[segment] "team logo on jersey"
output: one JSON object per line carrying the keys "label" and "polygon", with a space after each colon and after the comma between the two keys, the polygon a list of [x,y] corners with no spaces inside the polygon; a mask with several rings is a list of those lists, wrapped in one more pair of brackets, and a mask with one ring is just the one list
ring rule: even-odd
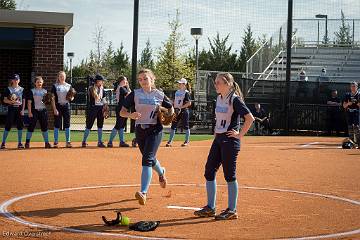
{"label": "team logo on jersey", "polygon": [[175,96],[180,97],[180,96],[184,96],[186,94],[183,92],[177,92],[176,91]]}
{"label": "team logo on jersey", "polygon": [[148,105],[157,105],[157,103],[156,99],[152,98],[153,99],[143,98],[139,98],[139,104]]}
{"label": "team logo on jersey", "polygon": [[217,106],[215,110],[217,113],[227,113],[229,109],[230,108],[226,107]]}

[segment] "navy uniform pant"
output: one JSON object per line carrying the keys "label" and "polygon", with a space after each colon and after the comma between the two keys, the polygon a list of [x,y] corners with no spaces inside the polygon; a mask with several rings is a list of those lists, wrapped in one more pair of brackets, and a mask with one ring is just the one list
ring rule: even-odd
{"label": "navy uniform pant", "polygon": [[227,137],[225,133],[221,134],[217,134],[212,144],[205,167],[205,173],[204,175],[207,181],[215,181],[216,173],[222,164],[225,180],[228,182],[232,182],[236,180],[236,163],[238,154],[240,150],[240,139],[231,138]]}
{"label": "navy uniform pant", "polygon": [[347,115],[347,119],[348,125],[353,125],[357,126],[355,125],[359,126],[360,122],[359,124],[359,111],[356,111],[350,112],[348,110]]}
{"label": "navy uniform pant", "polygon": [[10,131],[13,124],[16,124],[18,130],[22,130],[24,125],[23,122],[23,117],[20,113],[22,108],[20,107],[22,106],[16,107],[12,106],[8,106],[8,112],[6,117],[5,128],[6,131]]}
{"label": "navy uniform pant", "polygon": [[122,106],[117,105],[116,108],[116,122],[114,127],[116,130],[120,130],[121,128],[125,128],[127,122],[127,118],[124,118],[120,116],[120,111],[122,107]]}
{"label": "navy uniform pant", "polygon": [[162,139],[162,127],[161,125],[157,125],[149,127],[145,129],[144,129],[139,125],[137,125],[136,130],[136,140],[138,144],[140,150],[142,154],[142,166],[144,166],[153,167],[156,163],[156,154]]}
{"label": "navy uniform pant", "polygon": [[175,120],[172,122],[171,129],[176,130],[177,128],[177,126],[180,120],[182,120],[182,125],[184,130],[190,129],[189,128],[189,110],[187,109],[182,109],[181,113],[177,116]]}
{"label": "navy uniform pant", "polygon": [[94,123],[95,119],[97,120],[97,127],[102,129],[104,121],[103,110],[102,112],[103,106],[91,106],[86,119],[86,127],[87,129],[91,129]]}
{"label": "navy uniform pant", "polygon": [[33,116],[34,117],[30,118],[30,123],[28,127],[28,131],[31,132],[33,132],[36,126],[37,121],[39,121],[42,133],[48,130],[48,114],[46,109],[40,110],[33,109],[32,112]]}
{"label": "navy uniform pant", "polygon": [[347,122],[349,135],[350,139],[354,141],[355,143],[360,144],[360,125],[359,120],[360,122],[359,115],[359,111],[356,111],[350,112],[348,110],[347,115]]}
{"label": "navy uniform pant", "polygon": [[54,116],[54,127],[57,128],[61,128],[61,120],[63,120],[63,127],[65,128],[69,128],[70,126],[70,104],[60,105],[61,104],[56,104],[56,109],[58,110],[59,114],[58,116]]}

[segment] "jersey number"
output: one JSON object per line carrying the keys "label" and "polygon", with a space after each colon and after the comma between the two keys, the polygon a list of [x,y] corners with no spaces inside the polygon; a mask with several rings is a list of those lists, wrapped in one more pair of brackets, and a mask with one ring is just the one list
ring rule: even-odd
{"label": "jersey number", "polygon": [[221,120],[221,123],[220,124],[222,128],[225,128],[226,124],[226,120]]}

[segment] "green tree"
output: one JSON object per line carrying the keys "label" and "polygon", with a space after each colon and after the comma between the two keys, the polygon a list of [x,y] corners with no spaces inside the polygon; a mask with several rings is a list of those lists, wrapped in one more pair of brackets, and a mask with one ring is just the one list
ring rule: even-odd
{"label": "green tree", "polygon": [[154,70],[154,62],[152,54],[153,54],[153,49],[152,51],[150,40],[148,39],[146,43],[146,45],[144,49],[142,50],[140,60],[139,62],[140,68],[148,68]]}
{"label": "green tree", "polygon": [[0,0],[0,9],[15,10],[16,8],[16,4],[15,0]]}
{"label": "green tree", "polygon": [[101,73],[108,77],[109,78],[114,79],[116,74],[113,70],[112,65],[113,67],[114,61],[114,50],[112,44],[112,42],[110,41],[107,48],[104,52],[102,57],[101,66]]}
{"label": "green tree", "polygon": [[352,37],[350,32],[350,28],[349,24],[346,24],[345,21],[345,16],[343,11],[341,9],[341,25],[338,32],[335,32],[335,43],[337,44],[344,45],[351,44],[352,42]]}
{"label": "green tree", "polygon": [[244,32],[243,41],[240,53],[239,62],[239,69],[241,72],[245,72],[246,70],[246,62],[256,51],[258,47],[258,45],[256,42],[255,38],[253,37],[253,33],[251,27],[251,25],[249,24]]}
{"label": "green tree", "polygon": [[121,42],[120,48],[117,49],[114,54],[114,57],[112,65],[112,70],[116,76],[123,75],[130,77],[131,69],[131,65],[129,61],[129,57],[128,55],[124,49],[123,42]]}
{"label": "green tree", "polygon": [[160,47],[158,55],[158,60],[156,64],[155,71],[157,77],[156,84],[159,87],[167,90],[175,88],[173,87],[177,79],[184,77],[188,79],[190,84],[192,85],[195,74],[195,70],[194,66],[191,61],[187,61],[186,53],[182,53],[183,48],[186,46],[184,42],[185,42],[180,30],[181,26],[182,26],[179,20],[179,11],[177,10],[175,19],[169,22],[170,32],[169,38],[164,42],[162,47]]}
{"label": "green tree", "polygon": [[[203,67],[209,70],[222,71],[236,71],[237,69],[237,58],[236,54],[232,52],[232,45],[228,45],[228,41],[230,34],[229,34],[224,38],[220,38],[220,36],[218,32],[216,36],[213,40],[208,39],[210,45],[210,49],[207,53],[208,60],[204,63],[207,63]],[[205,53],[203,50],[201,54]]]}

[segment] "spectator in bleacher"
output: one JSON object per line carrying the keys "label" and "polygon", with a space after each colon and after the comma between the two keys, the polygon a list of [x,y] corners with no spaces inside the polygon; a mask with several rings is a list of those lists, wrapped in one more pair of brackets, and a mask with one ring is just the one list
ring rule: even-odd
{"label": "spectator in bleacher", "polygon": [[255,119],[254,125],[255,127],[255,133],[259,135],[262,135],[261,130],[262,126],[264,130],[269,132],[270,135],[271,133],[272,135],[273,131],[270,124],[270,118],[269,120],[270,115],[266,113],[266,111],[261,106],[259,103],[255,103],[255,111],[252,113]]}
{"label": "spectator in bleacher", "polygon": [[[302,97],[307,98],[308,88],[307,84],[308,78],[304,69],[302,67],[299,73],[299,80],[298,87],[296,91],[296,98]],[[299,100],[300,102],[300,99]]]}
{"label": "spectator in bleacher", "polygon": [[330,80],[328,76],[327,77],[327,72],[326,67],[323,67],[320,74],[319,79],[319,81],[328,81]]}
{"label": "spectator in bleacher", "polygon": [[341,102],[336,89],[331,90],[331,96],[328,98],[327,103],[328,106],[327,111],[327,132],[331,137],[332,131],[336,130],[336,136],[339,136],[340,128],[341,127],[340,122],[341,112],[340,110]]}
{"label": "spectator in bleacher", "polygon": [[299,73],[299,80],[302,81],[308,81],[308,76],[307,78],[306,73],[304,69],[302,67]]}

